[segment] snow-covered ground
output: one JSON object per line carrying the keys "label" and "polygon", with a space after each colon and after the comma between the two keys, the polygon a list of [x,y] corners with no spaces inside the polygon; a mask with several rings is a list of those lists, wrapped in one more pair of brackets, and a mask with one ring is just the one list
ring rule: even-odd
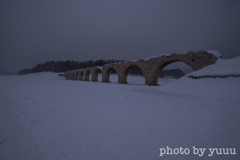
{"label": "snow-covered ground", "polygon": [[[117,84],[117,74],[109,76],[112,83],[90,82],[66,80],[55,73],[45,73],[10,76],[0,76],[0,160],[98,160],[158,160],[214,159],[218,160],[225,159],[240,160],[240,78],[211,78],[193,79],[186,77],[177,80],[173,79],[159,79],[159,86],[151,86],[143,85],[145,77],[129,75],[128,80],[129,84]],[[168,147],[173,149],[182,147],[190,150],[189,155],[166,155],[160,156],[160,149]],[[236,155],[215,155],[209,156],[210,152],[209,148],[235,148]],[[193,153],[193,146],[206,149],[202,157]],[[235,72],[236,68],[230,66],[229,71]]]}
{"label": "snow-covered ground", "polygon": [[240,76],[240,57],[236,57],[236,58],[224,60],[225,59],[218,59],[214,65],[211,65],[207,66],[200,70],[190,73],[187,75],[186,76],[202,77],[207,76]]}

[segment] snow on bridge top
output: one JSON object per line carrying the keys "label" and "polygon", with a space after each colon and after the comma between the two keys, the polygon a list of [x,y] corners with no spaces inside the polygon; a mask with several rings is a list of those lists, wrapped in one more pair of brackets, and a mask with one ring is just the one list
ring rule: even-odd
{"label": "snow on bridge top", "polygon": [[143,58],[143,60],[147,61],[153,58],[156,58],[164,56],[169,56],[173,54],[186,54],[190,52],[197,52],[195,53],[200,52],[202,52],[200,51],[206,52],[213,55],[217,58],[221,58],[222,56],[218,51],[214,50],[196,50],[192,51],[178,52],[169,54],[165,54],[149,57],[151,58]]}

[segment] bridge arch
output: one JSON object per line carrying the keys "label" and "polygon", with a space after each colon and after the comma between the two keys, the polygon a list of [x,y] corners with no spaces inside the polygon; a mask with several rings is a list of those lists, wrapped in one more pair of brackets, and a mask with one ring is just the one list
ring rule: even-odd
{"label": "bridge arch", "polygon": [[110,77],[111,73],[115,70],[117,76],[118,78],[118,76],[117,72],[115,68],[111,66],[111,67],[108,68],[106,72],[106,73],[105,77],[106,75],[105,79],[106,78],[105,82],[108,81],[106,82],[110,82]]}
{"label": "bridge arch", "polygon": [[107,71],[107,74],[110,75],[113,70],[117,71],[113,68],[115,67],[109,67]]}
{"label": "bridge arch", "polygon": [[118,77],[119,75],[119,71],[117,65],[118,64],[110,64],[102,66],[102,82],[110,82],[109,78],[110,80],[110,75],[113,70],[115,70]]}
{"label": "bridge arch", "polygon": [[78,78],[78,71],[76,69],[74,72],[74,80],[77,80]]}
{"label": "bridge arch", "polygon": [[172,60],[168,61],[160,66],[159,69],[160,71],[167,66],[176,62],[181,62],[187,65],[193,69],[194,71],[194,68],[190,65],[185,62],[184,62],[180,60]]}
{"label": "bridge arch", "polygon": [[142,69],[139,65],[135,64],[130,64],[125,70],[125,75],[128,75],[131,71],[133,68],[137,67],[141,69],[142,71]]}
{"label": "bridge arch", "polygon": [[83,72],[84,74],[84,81],[89,81],[89,77],[91,72],[90,71],[88,67],[86,70],[85,68]]}
{"label": "bridge arch", "polygon": [[181,64],[188,67],[191,71],[194,71],[193,65],[192,67],[190,63],[190,66],[189,63],[181,60],[170,60],[168,61],[167,61],[159,66],[157,73],[158,71],[158,75],[162,72],[165,67],[170,66],[172,65],[170,64],[174,64],[176,62],[181,62],[178,64]]}
{"label": "bridge arch", "polygon": [[68,71],[68,79],[71,79],[71,71]]}
{"label": "bridge arch", "polygon": [[[118,83],[127,83],[127,77],[129,73],[134,66],[138,66],[142,71],[145,78],[145,84],[152,85],[157,85],[157,82],[159,74],[164,67],[174,62],[178,62],[179,61],[184,63],[188,65],[195,71],[200,69],[204,67],[215,63],[218,58],[221,58],[221,54],[220,54],[215,51],[206,51],[202,50],[200,51],[192,51],[184,53],[175,53],[167,55],[157,56],[151,58],[145,59],[141,59],[137,61],[130,61],[118,63],[109,64],[105,65],[102,66],[102,82],[109,82],[109,77],[112,69],[115,69],[117,73],[118,77]],[[92,77],[92,81],[96,81],[97,79],[96,78],[99,72],[99,70],[94,67],[92,68],[87,68],[83,70],[84,80],[85,81],[89,81],[89,76],[91,72]],[[70,71],[69,75],[70,79],[74,79],[73,78],[74,73]]]}
{"label": "bridge arch", "polygon": [[71,71],[71,80],[74,80],[74,71]]}
{"label": "bridge arch", "polygon": [[[158,76],[164,67],[174,62],[182,62],[186,64],[191,67],[194,71],[198,70],[208,65],[213,64],[216,62],[217,57],[216,57],[212,54],[210,54],[205,51],[192,51],[185,54],[178,54],[174,53],[168,56],[163,55],[163,56],[158,57],[150,59],[148,63],[149,63],[149,66],[148,66],[150,73],[148,76],[147,84],[150,85],[157,85]],[[149,67],[150,65],[151,67],[151,68]]]}
{"label": "bridge arch", "polygon": [[66,79],[69,79],[69,74],[68,76],[69,72],[65,72],[65,75]]}
{"label": "bridge arch", "polygon": [[78,70],[78,75],[77,79],[81,81],[83,80],[83,70],[79,69],[81,70]]}
{"label": "bridge arch", "polygon": [[144,70],[143,72],[142,66],[136,63],[131,63],[128,67],[127,65],[124,72],[124,76],[123,77],[125,78],[122,78],[123,82],[124,83],[128,83],[127,78],[129,74],[132,70],[133,69],[136,67],[140,68],[142,72],[144,77],[145,77],[144,74]]}
{"label": "bridge arch", "polygon": [[98,82],[98,75],[101,71],[102,72],[101,68],[97,67],[92,67],[91,69],[90,67],[91,77],[91,81],[96,82]]}

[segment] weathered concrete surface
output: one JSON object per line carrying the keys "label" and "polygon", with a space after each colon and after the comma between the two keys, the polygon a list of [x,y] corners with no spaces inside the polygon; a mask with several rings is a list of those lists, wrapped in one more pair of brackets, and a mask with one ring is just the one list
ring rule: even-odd
{"label": "weathered concrete surface", "polygon": [[67,71],[66,76],[67,76],[66,79],[70,79],[70,73],[71,72]]}
{"label": "weathered concrete surface", "polygon": [[[158,77],[163,68],[168,65],[174,62],[180,61],[188,65],[195,71],[200,69],[204,67],[215,63],[218,58],[214,55],[206,52],[207,51],[192,51],[185,54],[178,54],[174,53],[166,56],[166,55],[151,58],[147,59],[141,59],[137,61],[130,61],[104,65],[102,68],[98,67],[87,68],[83,70],[84,80],[85,81],[89,81],[89,78],[90,72],[92,76],[91,81],[97,82],[98,80],[98,73],[102,71],[102,82],[109,82],[109,78],[112,70],[114,69],[117,73],[118,77],[118,83],[127,83],[127,77],[133,67],[137,66],[141,69],[145,77],[145,84],[150,85],[157,85]],[[70,79],[74,79],[74,75],[78,74],[80,76],[79,72],[69,71],[70,73],[69,75],[67,71],[67,77],[70,77]],[[81,79],[83,78],[78,78]]]}
{"label": "weathered concrete surface", "polygon": [[74,80],[77,80],[78,78],[78,71],[76,70],[73,71],[74,75]]}
{"label": "weathered concrete surface", "polygon": [[78,71],[77,69],[78,75],[78,80],[82,81],[83,79],[83,70],[79,69]]}
{"label": "weathered concrete surface", "polygon": [[102,69],[99,67],[92,67],[91,69],[90,67],[91,77],[91,81],[96,82],[98,82],[98,73],[102,72]]}
{"label": "weathered concrete surface", "polygon": [[119,75],[119,73],[120,73],[118,69],[119,67],[116,66],[120,64],[109,64],[107,65],[102,66],[102,82],[110,82],[109,79],[111,73],[113,69],[116,71],[117,75]]}
{"label": "weathered concrete surface", "polygon": [[71,80],[74,80],[74,71],[71,71]]}
{"label": "weathered concrete surface", "polygon": [[84,81],[89,81],[89,76],[91,72],[91,81],[96,82],[98,82],[98,73],[101,72],[101,68],[99,67],[90,67],[92,68],[88,68],[84,69],[83,73],[84,75]]}
{"label": "weathered concrete surface", "polygon": [[163,56],[151,58],[146,60],[142,59],[141,59],[137,61],[132,61],[113,64],[105,65],[103,67],[103,82],[109,82],[109,75],[110,75],[109,71],[113,68],[115,69],[118,75],[118,83],[127,83],[127,77],[132,68],[136,66],[138,66],[142,71],[145,77],[145,84],[152,85],[157,85],[158,76],[164,67],[174,62],[180,61],[189,65],[193,70],[197,70],[202,68],[208,65],[216,63],[217,57],[204,51],[199,51],[197,52],[189,52],[185,54],[177,54],[175,53],[168,56],[163,55]]}
{"label": "weathered concrete surface", "polygon": [[90,72],[89,68],[87,68],[83,70],[84,77],[84,81],[89,81]]}
{"label": "weathered concrete surface", "polygon": [[131,61],[128,62],[124,62],[113,64],[108,64],[103,66],[102,69],[102,81],[105,82],[109,82],[109,78],[112,70],[115,69],[116,72],[118,76],[118,83],[127,83],[127,77],[132,68],[135,68],[133,67],[138,66],[143,72],[144,75],[144,68],[141,62],[135,61],[137,62]]}
{"label": "weathered concrete surface", "polygon": [[67,74],[65,75],[67,75],[66,79],[71,79],[71,71],[67,71]]}

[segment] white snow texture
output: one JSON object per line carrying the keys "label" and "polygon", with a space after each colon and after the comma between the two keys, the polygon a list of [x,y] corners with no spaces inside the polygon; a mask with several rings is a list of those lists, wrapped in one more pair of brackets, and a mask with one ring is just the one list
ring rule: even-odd
{"label": "white snow texture", "polygon": [[[10,76],[0,76],[0,160],[174,160],[185,160],[200,159],[223,160],[227,159],[240,160],[240,77],[191,79],[186,76],[179,79],[159,79],[159,86],[151,86],[143,85],[145,77],[128,75],[128,84],[117,84],[117,75],[111,74],[110,79],[112,83],[91,82],[66,80],[55,73],[42,72],[34,74]],[[239,74],[240,57],[229,60],[220,60],[215,64],[190,74],[194,75]],[[159,156],[159,148],[166,148],[166,146],[173,148],[189,148],[191,152],[187,155],[167,155]],[[210,158],[208,148],[236,148],[236,155],[221,155],[213,154]],[[192,146],[199,148],[207,148],[203,156],[193,154]]]}

